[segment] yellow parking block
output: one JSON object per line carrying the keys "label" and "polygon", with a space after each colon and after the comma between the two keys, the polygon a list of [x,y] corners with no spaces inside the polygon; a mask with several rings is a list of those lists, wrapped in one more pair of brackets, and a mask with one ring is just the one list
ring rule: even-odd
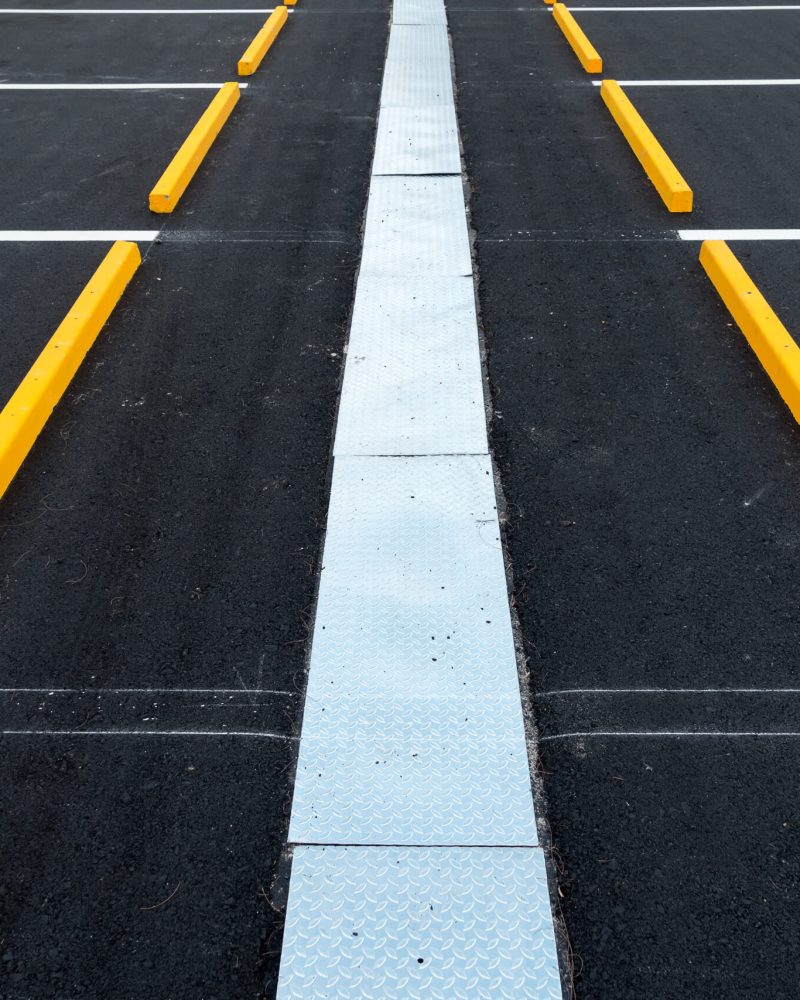
{"label": "yellow parking block", "polygon": [[553,11],[554,18],[587,73],[602,73],[602,59],[585,34],[567,7],[562,2],[554,2]]}
{"label": "yellow parking block", "polygon": [[135,243],[119,241],[114,244],[5,407],[0,414],[0,497],[5,492],[96,338],[141,262],[140,251]]}
{"label": "yellow parking block", "polygon": [[670,212],[684,213],[692,211],[693,195],[690,188],[617,82],[612,80],[604,80],[601,85],[601,95],[613,117]]}
{"label": "yellow parking block", "polygon": [[245,76],[254,74],[288,18],[287,6],[283,5],[275,8],[253,40],[238,63],[238,74]]}
{"label": "yellow parking block", "polygon": [[168,213],[172,212],[240,97],[239,83],[231,82],[222,86],[191,132],[151,191],[149,197],[149,210],[158,213]]}
{"label": "yellow parking block", "polygon": [[726,243],[720,239],[702,242],[699,259],[725,305],[744,334],[763,367],[792,413],[796,421],[800,423],[800,349]]}

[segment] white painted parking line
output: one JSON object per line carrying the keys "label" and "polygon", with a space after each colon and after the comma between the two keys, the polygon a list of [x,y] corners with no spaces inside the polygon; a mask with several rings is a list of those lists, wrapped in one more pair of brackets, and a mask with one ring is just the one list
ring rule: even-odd
{"label": "white painted parking line", "polygon": [[150,242],[159,236],[159,230],[57,230],[53,231],[35,230],[7,230],[0,232],[0,242],[113,242],[119,240],[137,242]]}
{"label": "white painted parking line", "polygon": [[748,240],[757,241],[765,241],[800,240],[800,229],[686,229],[677,231],[679,238],[686,241],[722,240],[727,241],[744,241]]}
{"label": "white painted parking line", "polygon": [[653,6],[605,7],[587,6],[583,7],[570,5],[569,9],[573,11],[600,13],[663,12],[667,13],[700,12],[728,12],[751,11],[795,11],[800,10],[800,5],[738,5],[734,6],[710,5],[684,6]]}
{"label": "white painted parking line", "polygon": [[[616,80],[620,87],[707,87],[738,86],[793,86],[800,85],[800,78],[788,78],[758,79],[689,79],[667,80]],[[603,81],[592,80],[592,85],[599,88]]]}
{"label": "white painted parking line", "polygon": [[261,15],[273,12],[274,8],[210,8],[164,9],[132,8],[128,9],[102,8],[83,8],[77,9],[55,8],[0,8],[0,14],[62,15],[185,15],[208,14],[257,14]]}
{"label": "white painted parking line", "polygon": [[[126,91],[145,90],[149,91],[166,90],[219,90],[224,84],[219,82],[207,83],[154,83],[139,82],[135,83],[61,83],[39,84],[7,83],[0,84],[0,90],[11,91]],[[248,87],[248,83],[239,83],[240,90]]]}
{"label": "white painted parking line", "polygon": [[[561,990],[543,852],[539,847],[491,459],[488,453],[473,276],[461,171],[448,147],[452,176],[397,175],[409,162],[399,152],[417,145],[430,169],[438,165],[442,139],[455,120],[447,25],[392,24],[380,107],[393,135],[379,137],[379,169],[373,169],[340,412],[335,438],[332,485],[289,837],[295,848],[278,991],[279,1000],[307,1000],[312,996],[357,1000],[379,996],[560,998]],[[436,5],[397,2],[394,19],[426,16]]]}

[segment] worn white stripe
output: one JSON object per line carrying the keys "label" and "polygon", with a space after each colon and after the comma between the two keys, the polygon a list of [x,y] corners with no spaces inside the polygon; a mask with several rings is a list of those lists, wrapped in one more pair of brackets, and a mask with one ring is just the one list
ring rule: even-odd
{"label": "worn white stripe", "polygon": [[148,242],[154,240],[159,234],[159,230],[56,230],[52,231],[38,230],[0,230],[0,242],[102,242],[122,240],[137,242]]}
{"label": "worn white stripe", "polygon": [[8,729],[0,730],[1,736],[34,736],[57,737],[95,736],[156,737],[230,737],[279,740],[277,741],[297,742],[297,737],[269,732],[218,730],[148,730],[143,728],[134,730],[110,729],[86,729],[45,730],[39,729]]}
{"label": "worn white stripe", "polygon": [[568,739],[609,738],[719,738],[725,739],[736,738],[795,738],[800,737],[800,731],[693,731],[689,730],[679,731],[658,731],[646,730],[644,731],[598,731],[572,732],[539,737],[541,742]]}
{"label": "worn white stripe", "polygon": [[[800,78],[778,78],[746,79],[687,79],[665,80],[616,80],[620,87],[710,87],[733,86],[793,86],[800,85]],[[602,81],[593,80],[592,85],[600,88]]]}
{"label": "worn white stripe", "polygon": [[686,229],[678,231],[679,238],[686,241],[720,240],[731,241],[743,240],[762,241],[800,240],[800,229]]}
{"label": "worn white stripe", "polygon": [[[219,90],[224,84],[219,82],[205,83],[156,83],[139,82],[135,83],[54,83],[42,84],[4,83],[0,84],[0,90],[13,91],[130,91],[143,90],[147,91],[170,90]],[[240,89],[249,87],[247,83],[239,83]]]}
{"label": "worn white stripe", "polygon": [[0,694],[39,694],[44,696],[65,694],[70,695],[96,695],[173,694],[177,695],[190,694],[244,694],[277,695],[288,697],[296,697],[297,693],[272,689],[238,687],[234,688],[164,688],[154,687],[132,688],[66,688],[4,687],[0,689]]}
{"label": "worn white stripe", "polygon": [[580,695],[606,695],[649,694],[681,695],[692,694],[800,694],[800,688],[649,688],[585,688],[565,689],[546,691],[536,693],[537,699],[550,697]]}

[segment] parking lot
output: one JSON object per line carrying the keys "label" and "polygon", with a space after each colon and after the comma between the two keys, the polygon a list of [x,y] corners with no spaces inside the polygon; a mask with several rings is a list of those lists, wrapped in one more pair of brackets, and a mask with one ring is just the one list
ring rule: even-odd
{"label": "parking lot", "polygon": [[[381,0],[300,0],[257,74],[241,79],[241,98],[171,215],[150,212],[147,195],[271,11],[213,7],[208,0],[135,0],[136,8],[72,1],[0,11],[0,391],[7,402],[115,239],[137,242],[144,260],[1,501],[0,688],[3,817],[0,928],[4,999],[275,996],[292,860],[289,826],[329,499],[337,415],[347,346],[361,251],[392,5]],[[540,836],[547,860],[564,998],[790,997],[796,992],[800,820],[792,776],[800,761],[798,433],[796,422],[698,261],[702,239],[724,238],[793,337],[800,337],[800,118],[800,6],[589,0],[569,8],[605,61],[601,76],[585,74],[544,3],[446,0],[472,248],[491,456],[494,464]],[[617,80],[695,193],[692,213],[669,213],[600,98],[600,78]],[[473,446],[435,447],[408,421],[417,456],[473,454]],[[350,444],[372,428],[367,409],[346,430]],[[449,395],[425,414],[445,424]],[[383,547],[403,549],[402,518]],[[385,656],[403,662],[403,635]]]}

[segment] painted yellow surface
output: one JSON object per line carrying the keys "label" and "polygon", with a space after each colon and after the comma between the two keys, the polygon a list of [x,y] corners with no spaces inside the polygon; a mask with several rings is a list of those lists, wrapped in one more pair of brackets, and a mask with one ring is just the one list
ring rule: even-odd
{"label": "painted yellow surface", "polygon": [[149,197],[149,210],[159,213],[168,213],[172,212],[240,97],[239,83],[231,82],[221,87],[191,132],[151,191]]}
{"label": "painted yellow surface", "polygon": [[720,240],[704,241],[700,251],[700,262],[732,316],[744,334],[763,367],[792,413],[796,421],[800,422],[800,349],[726,243]]}
{"label": "painted yellow surface", "polygon": [[602,59],[585,34],[567,7],[562,2],[554,2],[553,11],[554,18],[587,73],[602,73]]}
{"label": "painted yellow surface", "polygon": [[288,11],[286,5],[276,7],[238,62],[238,74],[245,76],[254,74],[288,18]]}
{"label": "painted yellow surface", "polygon": [[135,243],[119,241],[114,244],[5,407],[0,414],[0,497],[4,493],[19,469],[35,441],[141,262],[140,251]]}
{"label": "painted yellow surface", "polygon": [[692,191],[622,89],[615,80],[603,80],[600,90],[603,100],[670,212],[679,213],[691,212],[693,203]]}

